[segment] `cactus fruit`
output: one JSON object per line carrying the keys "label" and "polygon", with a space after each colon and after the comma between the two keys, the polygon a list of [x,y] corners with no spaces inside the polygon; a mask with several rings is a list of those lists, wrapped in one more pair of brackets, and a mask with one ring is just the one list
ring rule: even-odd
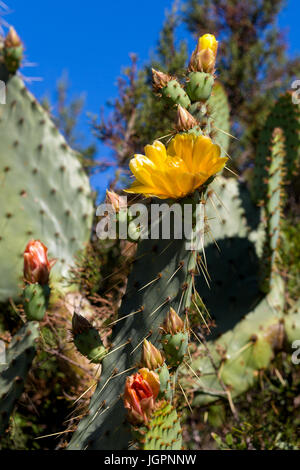
{"label": "cactus fruit", "polygon": [[50,294],[50,289],[48,285],[30,284],[25,287],[23,292],[24,308],[25,314],[28,321],[41,321],[44,317],[48,306]]}
{"label": "cactus fruit", "polygon": [[163,332],[161,340],[166,357],[167,364],[171,367],[178,367],[182,362],[187,352],[189,339],[189,331],[185,328],[184,323],[177,314],[173,308],[171,308],[166,318],[162,327]]}
{"label": "cactus fruit", "polygon": [[74,313],[72,321],[72,331],[74,343],[77,349],[81,354],[85,356],[93,363],[101,363],[103,359],[107,353],[107,351],[103,344],[99,334],[97,330],[93,327],[87,319],[80,315],[76,313]]}
{"label": "cactus fruit", "polygon": [[185,108],[189,107],[191,103],[189,98],[185,91],[182,87],[180,83],[174,78],[168,75],[154,69],[152,69],[153,86],[156,93],[157,93],[163,97],[167,104],[172,105],[180,105]]}
{"label": "cactus fruit", "polygon": [[187,88],[187,93],[192,103],[200,101],[201,102],[207,101],[210,97],[213,89],[214,83],[214,77],[210,74],[202,72],[191,72],[189,75],[186,90]]}
{"label": "cactus fruit", "polygon": [[36,341],[39,334],[38,323],[34,322],[29,322],[22,327],[14,336],[6,352],[6,363],[0,367],[0,435],[5,431],[8,425],[11,412],[13,411],[14,405],[22,393],[27,374],[31,365],[36,352]]}
{"label": "cactus fruit", "polygon": [[183,333],[178,333],[174,335],[167,334],[162,336],[162,342],[164,350],[166,357],[166,361],[168,365],[172,367],[176,367],[181,364],[187,352],[189,339],[189,335],[188,332],[181,332]]}
{"label": "cactus fruit", "polygon": [[9,31],[4,41],[3,56],[5,65],[9,73],[14,74],[20,67],[23,57],[23,52],[24,48],[22,43],[14,28],[10,27]]}
{"label": "cactus fruit", "polygon": [[88,179],[74,151],[70,149],[44,110],[27,90],[19,77],[15,76],[7,81],[7,104],[0,109],[0,166],[1,190],[5,192],[5,202],[0,208],[1,235],[0,240],[0,264],[6,270],[0,281],[0,301],[19,296],[22,284],[21,271],[23,251],[29,238],[40,238],[49,248],[49,253],[58,260],[53,270],[52,278],[54,282],[67,274],[70,265],[74,264],[74,256],[77,251],[82,249],[89,237],[92,220],[93,207]]}
{"label": "cactus fruit", "polygon": [[161,93],[164,99],[169,103],[180,105],[186,108],[190,107],[190,100],[187,94],[177,80],[173,79],[174,80],[169,81],[167,85],[163,88],[161,89]]}
{"label": "cactus fruit", "polygon": [[143,450],[182,450],[182,432],[180,422],[175,408],[170,403],[162,402],[157,410],[153,414],[146,426],[133,428],[133,436],[137,442],[138,449]]}

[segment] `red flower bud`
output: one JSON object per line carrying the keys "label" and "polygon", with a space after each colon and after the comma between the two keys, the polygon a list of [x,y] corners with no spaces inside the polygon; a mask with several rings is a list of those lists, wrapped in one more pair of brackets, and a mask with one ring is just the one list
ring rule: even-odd
{"label": "red flower bud", "polygon": [[126,378],[125,391],[123,398],[125,407],[128,411],[130,421],[137,424],[140,423],[146,423],[149,417],[152,413],[155,407],[155,401],[158,395],[160,388],[160,383],[158,375],[154,372],[144,368],[139,370],[139,372]]}
{"label": "red flower bud", "polygon": [[55,264],[56,260],[48,260],[47,255],[48,249],[43,243],[38,240],[31,240],[27,245],[24,254],[24,280],[31,284],[38,283],[41,285],[47,285],[49,281],[49,277],[50,271],[54,264]]}

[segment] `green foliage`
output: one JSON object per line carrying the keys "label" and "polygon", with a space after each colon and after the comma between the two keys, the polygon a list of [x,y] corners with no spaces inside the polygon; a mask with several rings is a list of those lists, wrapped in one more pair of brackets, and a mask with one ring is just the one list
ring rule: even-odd
{"label": "green foliage", "polygon": [[212,438],[216,441],[218,449],[249,450],[299,450],[299,425],[298,396],[300,381],[298,370],[293,367],[290,356],[285,354],[279,354],[272,363],[270,370],[265,372],[261,376],[260,382],[252,390],[240,397],[236,404],[239,414],[239,422],[235,422],[227,408],[226,419],[221,430],[213,426]]}

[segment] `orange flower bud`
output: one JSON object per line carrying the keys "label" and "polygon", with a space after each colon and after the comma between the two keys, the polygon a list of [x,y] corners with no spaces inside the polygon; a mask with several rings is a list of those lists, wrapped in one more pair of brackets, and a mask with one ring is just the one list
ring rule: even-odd
{"label": "orange flower bud", "polygon": [[125,390],[123,398],[125,407],[128,411],[130,421],[137,424],[146,423],[155,408],[155,401],[158,395],[160,388],[160,383],[158,375],[154,372],[146,368],[142,368],[137,373],[126,378]]}
{"label": "orange flower bud", "polygon": [[162,328],[165,333],[165,334],[169,334],[174,335],[180,332],[184,331],[184,323],[172,307],[171,307],[163,324]]}
{"label": "orange flower bud", "polygon": [[160,351],[150,342],[145,339],[143,343],[142,355],[142,359],[141,361],[144,366],[151,370],[154,370],[161,366],[164,362],[164,359]]}
{"label": "orange flower bud", "polygon": [[48,284],[50,271],[54,264],[55,264],[56,260],[48,260],[47,255],[48,249],[43,243],[38,240],[31,240],[27,245],[24,254],[24,278],[27,282],[32,284],[37,283],[44,285]]}

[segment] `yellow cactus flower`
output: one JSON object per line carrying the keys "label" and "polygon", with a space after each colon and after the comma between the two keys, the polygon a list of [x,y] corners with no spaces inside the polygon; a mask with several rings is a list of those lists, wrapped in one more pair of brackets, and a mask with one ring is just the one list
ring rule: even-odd
{"label": "yellow cactus flower", "polygon": [[206,34],[202,36],[201,36],[198,41],[198,52],[208,49],[212,51],[215,56],[217,55],[218,43],[216,40],[215,36],[211,34]]}
{"label": "yellow cactus flower", "polygon": [[191,60],[189,66],[189,71],[196,71],[208,73],[213,73],[214,71],[217,54],[218,42],[213,34],[205,34],[199,38],[197,46],[192,55]]}
{"label": "yellow cactus flower", "polygon": [[212,142],[210,138],[202,135],[198,136],[191,134],[177,134],[170,143],[167,149],[160,141],[156,141],[151,145],[145,146],[145,155],[135,155],[130,162],[130,168],[136,179],[131,186],[126,192],[142,194],[149,197],[154,196],[163,199],[179,199],[191,194],[198,188],[204,184],[210,177],[223,169],[228,159],[225,157],[220,157],[220,147]]}

